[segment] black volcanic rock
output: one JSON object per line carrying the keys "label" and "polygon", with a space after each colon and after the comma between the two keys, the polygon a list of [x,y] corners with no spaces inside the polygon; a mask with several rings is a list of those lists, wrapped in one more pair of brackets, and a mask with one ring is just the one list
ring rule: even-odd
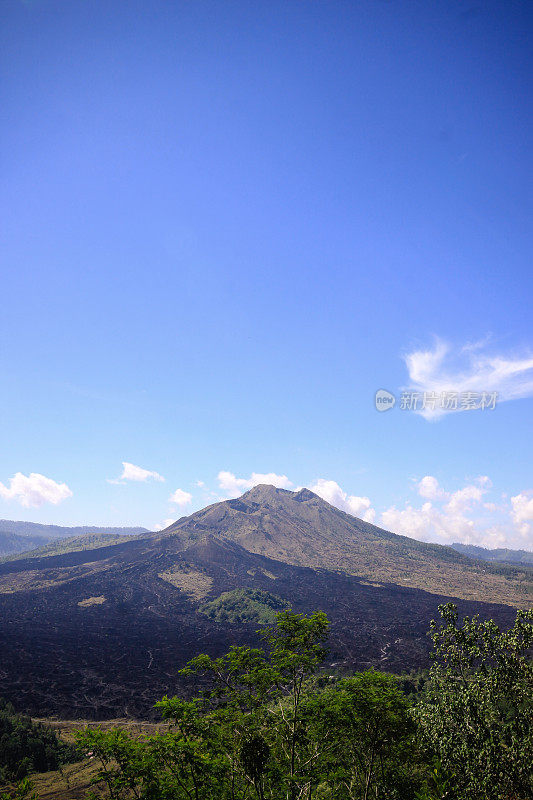
{"label": "black volcanic rock", "polygon": [[[430,619],[436,616],[438,604],[450,598],[384,581],[371,581],[335,570],[291,564],[245,548],[241,542],[229,540],[231,530],[236,538],[258,536],[261,542],[275,536],[274,547],[281,547],[280,518],[301,544],[314,535],[315,542],[327,539],[328,520],[339,518],[344,527],[352,520],[315,496],[259,487],[238,500],[217,504],[182,521],[170,531],[94,550],[0,564],[0,695],[17,702],[17,707],[35,715],[102,719],[120,716],[145,716],[151,714],[154,702],[166,693],[187,693],[192,688],[177,675],[180,667],[200,651],[220,655],[232,644],[259,644],[255,624],[224,624],[199,613],[200,605],[238,587],[266,591],[283,599],[300,613],[324,610],[332,622],[326,669],[347,672],[371,666],[394,671],[427,665],[429,641],[426,634]],[[459,612],[492,617],[505,627],[513,622],[515,611],[509,606],[460,600]],[[295,507],[304,511],[295,516]]]}

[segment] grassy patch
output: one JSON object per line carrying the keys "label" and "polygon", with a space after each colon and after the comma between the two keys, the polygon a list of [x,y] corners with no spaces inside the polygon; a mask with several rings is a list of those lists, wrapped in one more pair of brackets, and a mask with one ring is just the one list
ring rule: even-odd
{"label": "grassy patch", "polygon": [[84,608],[103,604],[106,600],[105,595],[95,596],[87,598],[78,602],[77,606]]}
{"label": "grassy patch", "polygon": [[181,590],[194,599],[199,600],[207,596],[213,584],[213,579],[209,576],[203,573],[193,569],[177,565],[175,569],[159,573],[159,577],[177,588]]}

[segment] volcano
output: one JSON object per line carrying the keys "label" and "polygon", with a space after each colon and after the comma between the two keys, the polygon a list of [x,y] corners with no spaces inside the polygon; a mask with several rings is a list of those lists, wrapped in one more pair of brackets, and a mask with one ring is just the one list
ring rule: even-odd
{"label": "volcano", "polygon": [[440,604],[454,599],[461,614],[478,614],[506,626],[513,622],[517,605],[526,605],[527,571],[477,562],[450,549],[392,534],[338,510],[307,489],[294,492],[259,485],[239,498],[218,503],[179,520],[165,530],[111,545],[42,557],[30,557],[0,564],[0,694],[31,714],[94,719],[150,715],[154,702],[166,693],[186,693],[189,689],[177,670],[198,653],[222,654],[232,644],[256,644],[265,606],[290,607],[301,614],[323,609],[332,622],[326,668],[343,674],[370,666],[395,672],[428,666],[428,627]]}

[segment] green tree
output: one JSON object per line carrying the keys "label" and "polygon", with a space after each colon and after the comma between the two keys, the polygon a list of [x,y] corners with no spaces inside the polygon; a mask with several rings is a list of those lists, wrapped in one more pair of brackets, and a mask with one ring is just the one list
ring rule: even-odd
{"label": "green tree", "polygon": [[277,732],[277,756],[286,767],[282,770],[286,779],[286,798],[290,800],[310,794],[315,783],[313,765],[319,753],[310,751],[304,702],[306,683],[317,670],[325,655],[324,643],[327,637],[329,623],[324,613],[318,611],[309,617],[285,610],[277,616],[277,624],[264,632],[263,637],[270,647],[270,661],[274,671],[279,696],[276,710],[271,712],[271,723]]}
{"label": "green tree", "polygon": [[119,729],[105,731],[99,728],[79,731],[77,737],[80,746],[96,755],[100,763],[100,769],[94,783],[106,787],[108,796],[114,800],[125,800],[130,797],[145,800],[213,800],[224,795],[218,794],[218,788],[224,784],[224,767],[218,755],[213,729],[208,718],[199,713],[198,700],[184,701],[178,698],[166,699],[157,704],[162,708],[164,718],[172,723],[169,730],[155,735],[136,738]]}
{"label": "green tree", "polygon": [[478,617],[465,618],[459,626],[457,608],[452,603],[439,607],[441,622],[432,621],[430,631],[434,645],[434,664],[432,668],[426,697],[414,710],[427,748],[438,759],[447,778],[448,795],[466,800],[512,800],[533,797],[533,729],[531,725],[533,702],[533,667],[529,657],[533,643],[533,611],[519,611],[514,625],[509,631],[501,631],[493,620],[481,622]]}
{"label": "green tree", "polygon": [[328,624],[326,616],[319,612],[308,617],[287,611],[278,615],[276,624],[261,632],[269,650],[233,646],[225,656],[214,659],[204,654],[192,659],[182,671],[183,675],[207,685],[201,696],[191,701],[165,697],[157,705],[170,725],[168,732],[135,740],[122,731],[84,730],[77,735],[80,746],[95,753],[102,765],[97,780],[107,787],[108,795],[115,800],[135,797],[141,800],[245,800],[252,793],[260,800],[302,799],[308,782],[309,767],[303,757],[307,744],[303,706],[306,682],[318,667],[323,656]]}
{"label": "green tree", "polygon": [[322,746],[320,769],[333,789],[333,796],[339,800],[367,800],[371,798],[412,798],[414,791],[413,769],[405,769],[416,760],[414,750],[414,725],[410,717],[408,701],[399,689],[393,676],[371,670],[340,681],[309,700],[309,723],[315,728],[314,737]]}
{"label": "green tree", "polygon": [[9,791],[0,793],[0,800],[38,800],[37,795],[33,790],[33,784],[28,778],[24,778],[16,787]]}
{"label": "green tree", "polygon": [[61,764],[74,761],[77,756],[77,749],[61,741],[54,730],[49,726],[35,722],[26,716],[16,713],[12,705],[0,698],[0,781],[20,781],[32,772],[41,772],[58,769]]}
{"label": "green tree", "polygon": [[227,758],[233,796],[237,794],[236,786],[240,777],[245,788],[249,783],[260,800],[267,796],[292,798],[303,797],[311,775],[302,704],[306,682],[316,671],[325,655],[324,642],[327,636],[328,620],[321,611],[308,617],[285,610],[277,615],[276,623],[260,633],[269,650],[234,647],[223,657],[215,659],[202,655],[192,660],[182,672],[189,675],[211,678],[212,688],[206,693],[221,736],[221,747]]}

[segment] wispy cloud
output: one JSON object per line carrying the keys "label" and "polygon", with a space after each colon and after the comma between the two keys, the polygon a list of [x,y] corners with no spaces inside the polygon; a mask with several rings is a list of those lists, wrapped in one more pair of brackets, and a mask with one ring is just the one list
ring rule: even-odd
{"label": "wispy cloud", "polygon": [[[433,347],[425,350],[415,350],[403,356],[409,375],[409,385],[404,387],[406,391],[440,395],[451,392],[498,393],[498,403],[533,396],[533,355],[529,353],[513,354],[489,353],[487,349],[489,344],[487,340],[467,344],[459,348],[453,348],[449,343],[436,339]],[[436,419],[445,415],[463,410],[460,403],[457,408],[441,408],[437,403],[435,407],[420,408],[416,411],[427,419]]]}
{"label": "wispy cloud", "polygon": [[24,507],[39,507],[47,503],[57,505],[74,494],[66,483],[59,483],[39,473],[31,473],[27,476],[18,471],[10,481],[9,487],[0,482],[0,497],[9,500],[14,500]]}
{"label": "wispy cloud", "polygon": [[165,478],[155,471],[145,469],[141,467],[128,462],[122,462],[123,468],[123,472],[119,478],[111,479],[107,479],[107,482],[113,484],[122,484],[128,481],[141,482],[145,482],[151,479],[160,482],[164,482]]}

